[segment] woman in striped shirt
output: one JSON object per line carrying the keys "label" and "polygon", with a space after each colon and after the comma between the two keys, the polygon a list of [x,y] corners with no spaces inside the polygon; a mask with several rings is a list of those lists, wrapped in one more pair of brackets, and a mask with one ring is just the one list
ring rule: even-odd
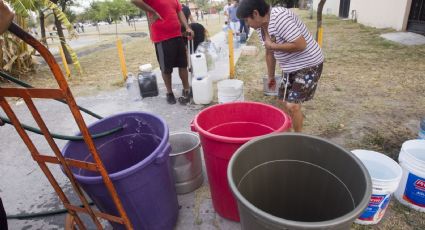
{"label": "woman in striped shirt", "polygon": [[295,132],[301,132],[303,124],[303,115],[301,109],[301,104],[313,98],[322,70],[324,57],[319,46],[312,36],[303,22],[290,10],[283,7],[271,7],[263,0],[244,0],[240,2],[237,14],[238,18],[244,19],[248,25],[256,30],[266,50],[266,60],[269,80],[267,85],[272,89],[276,87],[275,74],[276,61],[283,71],[283,79],[279,86],[279,99],[283,101],[283,108],[290,113],[293,124],[293,128]]}

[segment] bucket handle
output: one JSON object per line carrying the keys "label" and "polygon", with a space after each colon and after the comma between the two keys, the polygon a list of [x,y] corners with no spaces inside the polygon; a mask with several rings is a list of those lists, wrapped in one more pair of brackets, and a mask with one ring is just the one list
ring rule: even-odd
{"label": "bucket handle", "polygon": [[165,162],[169,153],[171,152],[171,146],[168,142],[167,144],[163,151],[160,152],[157,156],[155,160],[156,165],[157,164],[161,164]]}

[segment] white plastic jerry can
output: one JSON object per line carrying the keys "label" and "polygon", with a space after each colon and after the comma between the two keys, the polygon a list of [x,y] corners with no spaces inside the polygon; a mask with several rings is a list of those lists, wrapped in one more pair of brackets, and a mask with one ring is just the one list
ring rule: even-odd
{"label": "white plastic jerry can", "polygon": [[213,88],[212,81],[210,77],[196,77],[192,79],[192,87],[193,99],[195,104],[209,104],[212,102],[213,98]]}
{"label": "white plastic jerry can", "polygon": [[195,53],[191,55],[191,61],[193,72],[193,76],[194,74],[195,78],[199,76],[207,76],[208,71],[207,62],[205,54],[201,53]]}

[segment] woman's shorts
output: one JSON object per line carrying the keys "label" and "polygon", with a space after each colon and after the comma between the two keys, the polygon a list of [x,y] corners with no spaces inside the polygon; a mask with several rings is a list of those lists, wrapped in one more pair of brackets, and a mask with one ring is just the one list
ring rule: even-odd
{"label": "woman's shorts", "polygon": [[[279,87],[279,91],[278,95],[279,99],[285,99],[286,102],[295,103],[302,103],[312,99],[316,90],[318,82],[322,73],[323,63],[315,66],[309,67],[289,73],[285,73],[283,77],[282,81]],[[289,80],[288,84],[285,96],[285,86],[287,80]]]}
{"label": "woman's shorts", "polygon": [[174,67],[183,68],[187,68],[188,64],[187,59],[186,48],[182,37],[175,37],[177,38],[172,38],[161,42],[155,43],[155,47],[157,59],[160,66],[161,71],[166,74],[171,74]]}

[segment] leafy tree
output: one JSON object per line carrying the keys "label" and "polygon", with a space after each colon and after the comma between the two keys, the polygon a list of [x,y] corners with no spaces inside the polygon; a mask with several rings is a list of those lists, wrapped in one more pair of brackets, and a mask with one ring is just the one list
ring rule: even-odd
{"label": "leafy tree", "polygon": [[209,2],[208,0],[195,0],[196,5],[200,8],[200,9],[205,10],[208,8]]}
{"label": "leafy tree", "polygon": [[[12,35],[5,33],[1,37],[3,44],[0,48],[4,52],[0,52],[3,54],[1,58],[6,61],[1,66],[5,71],[24,72],[34,70],[34,66],[32,63],[32,58],[31,56],[33,51],[28,51],[26,44],[22,41],[17,41]],[[59,20],[68,30],[72,32],[72,26],[69,22],[65,15],[60,9],[57,5],[48,0],[5,0],[10,4],[14,10],[16,14],[16,21],[22,28],[26,29],[28,20],[29,12],[33,12],[37,11],[42,8],[52,10],[57,15]]]}
{"label": "leafy tree", "polygon": [[[68,64],[72,64],[73,62],[71,54],[69,50],[69,46],[67,46],[66,41],[66,39],[63,30],[62,23],[60,17],[62,17],[55,12],[54,11],[55,24],[56,30],[60,40],[61,45],[63,50]],[[61,8],[62,12],[64,12],[68,9],[66,8],[71,5],[73,1],[71,0],[51,0],[53,3],[58,4]],[[73,26],[70,23],[71,27]]]}

